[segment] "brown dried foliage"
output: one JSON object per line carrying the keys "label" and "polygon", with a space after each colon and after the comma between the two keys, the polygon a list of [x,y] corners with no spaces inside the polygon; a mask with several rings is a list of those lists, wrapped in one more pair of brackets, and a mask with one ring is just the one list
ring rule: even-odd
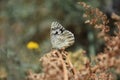
{"label": "brown dried foliage", "polygon": [[29,75],[30,73],[29,78],[29,79],[34,80],[38,80],[36,79],[41,80],[66,80],[70,79],[68,80],[73,80],[74,76],[75,78],[74,74],[75,76],[75,71],[72,64],[67,56],[68,53],[64,51],[61,51],[61,52],[57,50],[54,50],[52,51],[46,55],[41,58],[40,61],[42,62],[43,68],[43,72],[45,72],[40,75],[39,73],[38,75],[36,74],[33,75],[30,71]]}
{"label": "brown dried foliage", "polygon": [[[40,60],[42,63],[43,68],[43,72],[38,74],[34,73],[30,71],[28,76],[27,79],[30,80],[116,80],[117,78],[115,74],[120,74],[120,40],[120,17],[115,15],[115,14],[111,16],[116,20],[116,23],[115,23],[118,29],[119,30],[115,32],[115,36],[111,36],[108,34],[109,28],[109,26],[107,26],[108,21],[106,15],[105,15],[100,11],[97,9],[95,9],[82,2],[78,4],[82,5],[85,8],[86,12],[84,15],[88,20],[84,23],[88,23],[93,26],[94,26],[94,28],[100,29],[100,34],[99,32],[98,36],[102,36],[105,41],[105,43],[106,47],[105,47],[103,52],[99,53],[100,54],[96,56],[95,61],[95,65],[92,65],[90,61],[91,60],[86,61],[85,65],[84,63],[84,68],[80,70],[76,70],[67,56],[68,52],[62,51],[54,50],[50,52],[41,58]],[[89,16],[90,18],[92,14],[92,19],[89,19]],[[112,71],[113,68],[113,73]]]}

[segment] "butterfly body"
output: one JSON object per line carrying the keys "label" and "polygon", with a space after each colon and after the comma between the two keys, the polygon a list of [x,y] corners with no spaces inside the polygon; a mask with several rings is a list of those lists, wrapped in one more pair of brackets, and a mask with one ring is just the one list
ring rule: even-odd
{"label": "butterfly body", "polygon": [[65,29],[62,25],[57,22],[52,22],[51,27],[51,35],[50,33],[51,37],[52,48],[59,49],[65,49],[70,46],[74,44],[75,40],[74,35],[69,31]]}

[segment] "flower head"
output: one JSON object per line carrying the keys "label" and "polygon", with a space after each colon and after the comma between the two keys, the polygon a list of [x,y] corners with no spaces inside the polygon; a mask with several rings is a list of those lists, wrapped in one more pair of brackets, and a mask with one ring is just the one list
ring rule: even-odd
{"label": "flower head", "polygon": [[39,48],[39,44],[37,42],[31,41],[29,43],[28,41],[27,48],[30,49],[38,49]]}

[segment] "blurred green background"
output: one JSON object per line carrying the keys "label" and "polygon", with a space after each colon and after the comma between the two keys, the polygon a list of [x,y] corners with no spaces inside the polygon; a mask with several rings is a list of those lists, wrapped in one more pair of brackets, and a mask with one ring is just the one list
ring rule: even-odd
{"label": "blurred green background", "polygon": [[[96,55],[97,52],[102,51],[104,44],[104,42],[96,37],[97,33],[93,28],[88,25],[84,24],[85,18],[84,20],[82,16],[84,12],[84,9],[76,2],[82,1],[96,8],[98,8],[109,16],[110,16],[112,12],[119,14],[120,9],[119,4],[120,6],[120,1],[118,0],[68,0],[0,0],[0,80],[24,80],[26,76],[26,72],[30,69],[31,69],[37,72],[41,71],[41,68],[38,66],[40,65],[38,61],[40,57],[51,50],[50,35],[50,28],[51,22],[56,21],[60,22],[64,27],[74,33],[75,37],[75,44],[66,50],[71,51],[75,51],[82,48],[83,49],[87,51],[88,56],[92,55],[92,56]],[[38,43],[39,47],[39,49],[35,50],[30,49],[26,47],[30,41],[33,41]],[[112,23],[108,25],[114,26],[112,24]]]}

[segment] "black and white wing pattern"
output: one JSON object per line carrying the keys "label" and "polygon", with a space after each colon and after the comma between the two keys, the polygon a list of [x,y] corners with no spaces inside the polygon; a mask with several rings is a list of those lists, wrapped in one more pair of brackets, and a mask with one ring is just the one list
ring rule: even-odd
{"label": "black and white wing pattern", "polygon": [[74,44],[75,40],[74,35],[73,33],[65,29],[60,23],[56,22],[52,22],[51,27],[51,34],[50,32],[51,39],[52,47],[56,49],[64,49]]}

